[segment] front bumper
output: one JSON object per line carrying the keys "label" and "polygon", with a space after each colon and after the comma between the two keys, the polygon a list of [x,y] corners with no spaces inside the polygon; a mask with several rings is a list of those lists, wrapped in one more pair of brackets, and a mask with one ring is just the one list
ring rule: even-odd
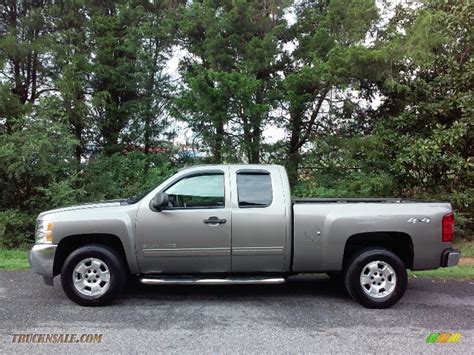
{"label": "front bumper", "polygon": [[53,280],[54,276],[53,271],[54,261],[57,245],[51,244],[35,244],[32,248],[29,254],[29,262],[33,271],[43,276],[44,282],[49,285],[53,285]]}
{"label": "front bumper", "polygon": [[441,267],[450,267],[455,266],[458,264],[460,257],[460,251],[455,249],[448,249],[443,251],[441,261]]}

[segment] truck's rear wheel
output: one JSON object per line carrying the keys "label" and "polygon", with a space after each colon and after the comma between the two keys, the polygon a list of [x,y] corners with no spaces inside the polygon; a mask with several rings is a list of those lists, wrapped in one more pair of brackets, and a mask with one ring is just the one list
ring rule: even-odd
{"label": "truck's rear wheel", "polygon": [[61,283],[64,291],[71,300],[83,306],[100,306],[110,303],[114,298],[120,294],[126,281],[127,274],[122,259],[115,250],[103,245],[87,245],[77,249],[68,256],[63,265],[61,273]]}
{"label": "truck's rear wheel", "polygon": [[344,279],[346,288],[350,295],[357,301],[364,306],[370,308],[387,308],[398,302],[405,292],[407,288],[407,274],[405,266],[398,256],[388,250],[381,248],[370,248],[362,251],[354,256],[346,269]]}

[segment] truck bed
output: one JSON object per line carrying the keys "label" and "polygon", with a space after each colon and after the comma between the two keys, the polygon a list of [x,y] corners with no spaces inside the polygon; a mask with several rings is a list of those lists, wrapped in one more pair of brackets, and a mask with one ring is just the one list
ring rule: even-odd
{"label": "truck bed", "polygon": [[409,248],[413,248],[414,257],[413,270],[432,269],[439,267],[441,255],[446,245],[441,242],[442,228],[442,220],[444,216],[452,211],[451,205],[446,202],[411,200],[392,198],[332,198],[314,199],[293,199],[293,248],[294,257],[293,271],[301,272],[316,271],[333,271],[341,269],[344,255],[344,246],[353,236],[370,234],[374,236],[379,234],[388,235],[402,243],[404,239],[409,238]]}

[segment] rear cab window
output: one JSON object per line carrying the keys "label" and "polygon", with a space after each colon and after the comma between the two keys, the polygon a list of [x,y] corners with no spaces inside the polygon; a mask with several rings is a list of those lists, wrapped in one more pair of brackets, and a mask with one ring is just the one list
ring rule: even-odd
{"label": "rear cab window", "polygon": [[238,202],[239,208],[264,208],[270,206],[273,200],[273,193],[271,177],[270,173],[265,170],[252,170],[241,170],[237,171],[237,180]]}

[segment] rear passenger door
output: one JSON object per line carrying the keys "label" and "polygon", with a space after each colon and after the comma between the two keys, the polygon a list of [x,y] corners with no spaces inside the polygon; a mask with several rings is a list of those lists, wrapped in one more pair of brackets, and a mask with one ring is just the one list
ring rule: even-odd
{"label": "rear passenger door", "polygon": [[274,192],[281,190],[279,173],[272,174],[268,169],[239,169],[233,166],[231,174],[233,180],[232,187],[232,214],[232,272],[272,272],[285,270],[285,257],[287,228],[286,208],[281,195]]}

